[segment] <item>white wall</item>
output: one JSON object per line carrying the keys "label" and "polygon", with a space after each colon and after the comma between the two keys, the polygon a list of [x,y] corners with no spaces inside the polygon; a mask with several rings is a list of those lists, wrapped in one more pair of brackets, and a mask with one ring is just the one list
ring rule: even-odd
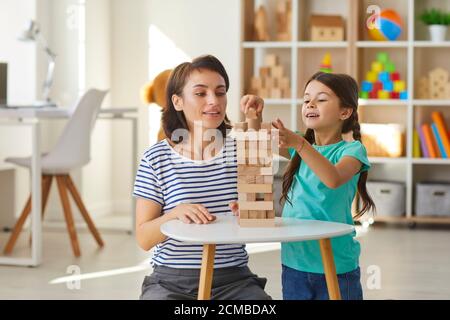
{"label": "white wall", "polygon": [[[112,0],[112,105],[133,105],[140,106],[139,122],[140,126],[138,151],[140,155],[150,143],[154,143],[159,126],[159,111],[153,107],[144,106],[139,98],[139,89],[149,80],[149,70],[163,69],[174,66],[183,61],[176,61],[180,54],[175,56],[172,52],[167,52],[166,56],[175,60],[171,66],[161,61],[149,61],[149,45],[148,34],[151,24],[155,27],[183,53],[192,58],[205,54],[212,54],[218,57],[224,65],[229,75],[231,84],[228,96],[228,116],[235,122],[238,118],[239,89],[240,73],[240,53],[239,49],[240,41],[240,0],[227,1],[223,0],[134,0],[130,2],[119,0]],[[123,147],[131,139],[128,135],[129,130],[115,131],[114,138],[114,189],[113,193],[115,201],[130,195],[132,183],[128,169],[129,159],[128,150]],[[153,120],[149,125],[148,117],[149,111]]]}

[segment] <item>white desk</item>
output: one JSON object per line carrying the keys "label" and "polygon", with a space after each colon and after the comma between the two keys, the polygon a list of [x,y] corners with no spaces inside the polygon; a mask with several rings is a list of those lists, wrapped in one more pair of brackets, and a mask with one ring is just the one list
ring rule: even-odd
{"label": "white desk", "polygon": [[[0,125],[15,125],[19,124],[31,126],[32,150],[31,182],[32,198],[32,211],[31,215],[32,229],[32,240],[31,257],[28,258],[0,257],[0,264],[9,265],[38,266],[42,261],[42,235],[41,212],[41,160],[40,121],[47,119],[66,119],[70,117],[72,109],[60,107],[44,107],[42,108],[0,108]],[[98,119],[125,119],[132,121],[132,174],[134,175],[137,169],[137,108],[112,108],[108,109],[100,109]],[[135,203],[133,200],[131,233],[133,232],[135,225],[134,221],[135,217],[134,210]]]}
{"label": "white desk", "polygon": [[291,218],[276,218],[275,227],[263,228],[243,228],[238,225],[237,216],[217,216],[216,220],[209,224],[186,224],[179,220],[172,220],[165,223],[161,226],[161,232],[174,239],[191,243],[203,244],[203,250],[198,299],[203,300],[210,299],[213,271],[216,244],[237,243],[287,242],[313,240],[319,240],[326,280],[330,299],[337,300],[341,299],[330,239],[331,238],[348,234],[354,231],[354,227],[346,224],[312,220],[302,220]]}

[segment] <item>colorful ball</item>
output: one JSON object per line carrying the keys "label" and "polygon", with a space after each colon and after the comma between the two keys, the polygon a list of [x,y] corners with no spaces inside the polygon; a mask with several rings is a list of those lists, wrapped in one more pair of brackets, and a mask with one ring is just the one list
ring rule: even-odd
{"label": "colorful ball", "polygon": [[[373,15],[369,18],[368,25],[368,33],[370,37],[374,40],[379,41],[393,41],[397,39],[400,35],[402,31],[402,27],[403,23],[401,18],[398,13],[391,9],[384,9],[386,10],[381,10],[380,15]],[[379,28],[376,27],[376,20],[379,16]]]}

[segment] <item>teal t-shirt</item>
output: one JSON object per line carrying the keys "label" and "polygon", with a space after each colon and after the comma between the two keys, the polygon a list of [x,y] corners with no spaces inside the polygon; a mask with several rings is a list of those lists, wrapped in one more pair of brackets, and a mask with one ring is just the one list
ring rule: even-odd
{"label": "teal t-shirt", "polygon": [[[308,166],[302,161],[298,170],[295,175],[289,193],[289,198],[293,206],[286,202],[282,213],[283,217],[291,217],[310,220],[317,220],[338,222],[353,225],[351,206],[357,190],[357,183],[361,172],[369,170],[370,166],[365,147],[358,141],[349,142],[341,141],[334,144],[321,146],[313,145],[316,150],[334,164],[338,163],[344,155],[358,159],[362,164],[360,172],[346,183],[335,189],[328,188]],[[282,243],[281,250],[282,263],[289,267],[303,272],[324,273],[320,249],[318,241],[309,241]],[[347,235],[331,239],[337,274],[349,272],[357,268],[359,264],[360,246],[358,241],[354,238],[356,232]],[[296,153],[295,149],[289,149],[291,157]]]}

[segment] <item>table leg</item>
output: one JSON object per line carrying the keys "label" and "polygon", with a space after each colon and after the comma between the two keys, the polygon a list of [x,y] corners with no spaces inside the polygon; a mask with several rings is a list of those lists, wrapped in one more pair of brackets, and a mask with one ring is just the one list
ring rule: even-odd
{"label": "table leg", "polygon": [[319,241],[325,275],[329,296],[330,300],[341,300],[341,297],[338,280],[336,272],[331,244],[329,237],[325,239],[320,239]]}
{"label": "table leg", "polygon": [[211,296],[211,291],[213,275],[214,265],[214,261],[216,246],[215,244],[204,244],[203,247],[202,263],[201,267],[199,287],[198,296],[198,300],[209,300]]}

